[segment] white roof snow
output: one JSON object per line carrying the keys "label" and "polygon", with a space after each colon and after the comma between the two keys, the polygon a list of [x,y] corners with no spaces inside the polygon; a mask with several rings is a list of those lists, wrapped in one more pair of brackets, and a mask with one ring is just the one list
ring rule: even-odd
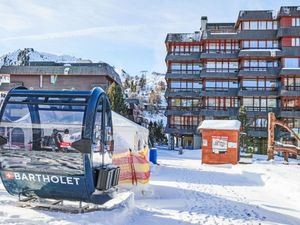
{"label": "white roof snow", "polygon": [[198,128],[199,129],[206,129],[223,130],[240,130],[241,122],[237,120],[204,120],[200,125]]}

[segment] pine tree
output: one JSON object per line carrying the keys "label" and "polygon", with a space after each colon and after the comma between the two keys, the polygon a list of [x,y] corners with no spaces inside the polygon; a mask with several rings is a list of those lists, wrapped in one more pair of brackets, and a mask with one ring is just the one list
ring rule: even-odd
{"label": "pine tree", "polygon": [[140,77],[139,81],[139,85],[142,90],[145,88],[146,84],[146,78],[144,74],[143,73],[142,77]]}
{"label": "pine tree", "polygon": [[153,146],[155,141],[154,139],[153,124],[151,120],[148,126],[149,133],[149,137],[150,145]]}
{"label": "pine tree", "polygon": [[239,110],[238,120],[239,119],[241,123],[241,126],[240,141],[242,149],[245,150],[245,146],[248,146],[250,143],[250,138],[248,134],[250,123],[249,125],[249,120],[247,116],[247,112],[245,106],[241,106]]}
{"label": "pine tree", "polygon": [[110,101],[111,109],[112,110],[124,116],[128,114],[128,112],[127,108],[125,104],[123,93],[121,87],[114,82],[109,87],[107,91],[107,95],[108,95]]}
{"label": "pine tree", "polygon": [[123,83],[124,88],[126,89],[130,88],[130,79],[128,75],[125,79],[125,81]]}

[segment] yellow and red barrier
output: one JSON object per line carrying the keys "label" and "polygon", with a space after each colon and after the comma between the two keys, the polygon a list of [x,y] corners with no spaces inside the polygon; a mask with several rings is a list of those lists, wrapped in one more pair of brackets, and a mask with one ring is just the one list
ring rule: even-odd
{"label": "yellow and red barrier", "polygon": [[118,154],[114,154],[113,157],[113,164],[119,166],[121,170],[120,169],[120,174],[119,183],[122,184],[138,184],[138,183],[142,184],[146,184],[149,182],[150,176],[150,167],[148,159],[148,149],[146,146],[145,149],[136,153],[129,150],[126,152]]}

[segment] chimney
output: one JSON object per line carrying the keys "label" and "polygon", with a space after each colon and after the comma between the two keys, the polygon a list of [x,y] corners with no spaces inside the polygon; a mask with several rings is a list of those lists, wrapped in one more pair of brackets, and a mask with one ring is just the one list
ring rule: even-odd
{"label": "chimney", "polygon": [[207,16],[202,16],[201,19],[201,26],[200,30],[202,31],[206,30],[207,18]]}

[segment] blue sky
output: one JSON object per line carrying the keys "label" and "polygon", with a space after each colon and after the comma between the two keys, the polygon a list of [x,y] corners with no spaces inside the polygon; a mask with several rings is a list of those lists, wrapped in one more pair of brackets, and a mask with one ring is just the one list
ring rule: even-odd
{"label": "blue sky", "polygon": [[164,41],[167,33],[178,32],[192,32],[199,29],[201,16],[208,16],[208,22],[231,22],[236,20],[239,10],[246,9],[262,9],[279,10],[280,5],[300,5],[300,1],[290,0],[281,1],[277,0],[268,0],[262,1],[252,0],[174,0],[49,0],[45,1],[37,0],[0,0],[0,55],[13,51],[19,48],[31,47],[39,51],[60,54],[68,54],[78,57],[91,59],[96,62],[101,60],[123,69],[133,75],[137,74],[142,70],[155,71],[164,73],[166,69],[164,61],[165,55],[165,48]]}

